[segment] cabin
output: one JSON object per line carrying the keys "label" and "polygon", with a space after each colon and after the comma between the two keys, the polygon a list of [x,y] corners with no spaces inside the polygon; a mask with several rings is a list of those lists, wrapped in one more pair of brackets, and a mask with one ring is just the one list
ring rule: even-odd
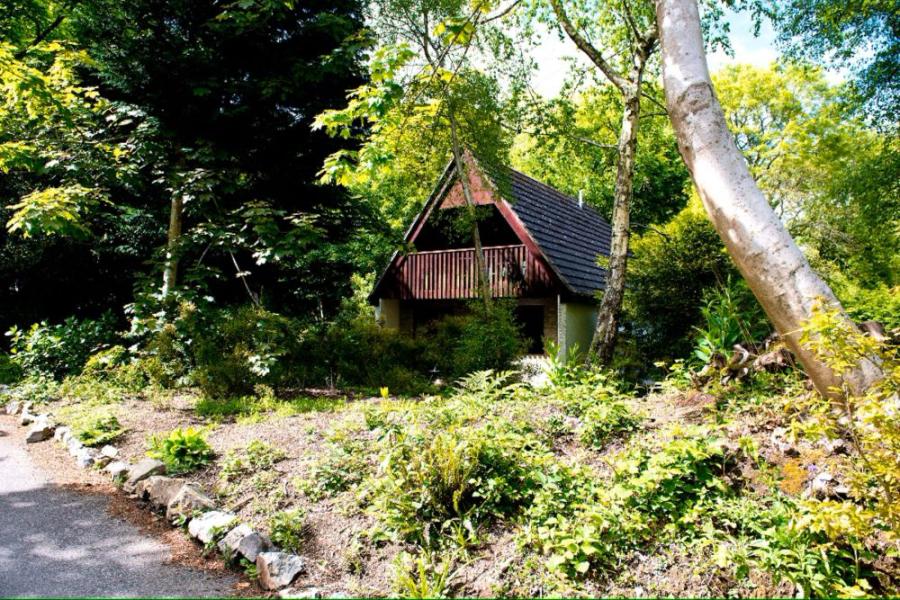
{"label": "cabin", "polygon": [[[468,154],[466,170],[477,208],[479,229],[492,297],[516,299],[516,317],[530,343],[529,353],[543,354],[546,339],[555,342],[563,354],[575,345],[583,351],[589,346],[596,322],[599,292],[604,289],[606,271],[599,264],[610,254],[611,226],[593,208],[519,172],[505,167],[486,169]],[[471,227],[459,227],[467,204],[454,161],[450,161],[427,202],[408,229],[405,239],[409,251],[395,253],[369,295],[381,325],[415,335],[433,320],[447,314],[460,312],[478,296],[478,279]]]}

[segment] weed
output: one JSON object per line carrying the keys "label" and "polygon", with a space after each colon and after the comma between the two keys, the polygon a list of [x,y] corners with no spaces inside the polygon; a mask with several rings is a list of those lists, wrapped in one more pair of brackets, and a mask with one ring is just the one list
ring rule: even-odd
{"label": "weed", "polygon": [[583,416],[584,424],[580,435],[582,443],[597,448],[603,447],[609,439],[616,435],[635,430],[640,420],[624,402],[617,401],[599,402],[586,410]]}
{"label": "weed", "polygon": [[414,556],[406,552],[400,552],[394,562],[394,590],[398,597],[405,598],[444,598],[449,597],[453,575],[451,568],[453,561],[452,557],[446,557],[441,563],[437,563],[435,554],[425,553]]}
{"label": "weed", "polygon": [[279,547],[288,552],[301,553],[303,543],[307,536],[306,512],[299,508],[292,509],[294,510],[277,512],[269,519],[270,535],[271,541]]}

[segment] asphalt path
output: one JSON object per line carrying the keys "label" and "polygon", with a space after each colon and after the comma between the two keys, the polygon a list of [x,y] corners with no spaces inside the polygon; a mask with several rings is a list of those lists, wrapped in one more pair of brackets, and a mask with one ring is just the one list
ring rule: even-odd
{"label": "asphalt path", "polygon": [[170,551],[165,544],[141,532],[131,524],[112,517],[106,511],[108,500],[104,495],[79,493],[54,485],[31,459],[10,417],[0,418],[0,597],[40,596],[117,597],[220,597],[233,595],[234,577],[169,563]]}

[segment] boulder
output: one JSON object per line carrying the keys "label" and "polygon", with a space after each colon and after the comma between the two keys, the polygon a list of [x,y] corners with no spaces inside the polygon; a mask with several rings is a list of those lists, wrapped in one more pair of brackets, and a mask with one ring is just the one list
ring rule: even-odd
{"label": "boulder", "polygon": [[49,439],[53,436],[55,427],[47,417],[42,416],[37,419],[29,430],[26,435],[26,443],[35,443],[44,441]]}
{"label": "boulder", "polygon": [[137,484],[136,490],[137,494],[143,499],[148,500],[155,508],[166,508],[185,483],[185,479],[175,478],[159,475],[153,475]]}
{"label": "boulder", "polygon": [[65,444],[71,436],[71,429],[67,426],[60,426],[55,429],[53,437],[57,441]]}
{"label": "boulder", "polygon": [[129,478],[123,486],[127,492],[134,492],[138,483],[151,476],[164,474],[166,469],[164,463],[158,460],[149,458],[145,458],[131,468]]}
{"label": "boulder", "polygon": [[19,422],[20,426],[26,426],[32,424],[37,417],[29,411],[22,410],[24,411],[21,414]]}
{"label": "boulder", "polygon": [[19,411],[21,407],[21,403],[18,401],[13,400],[13,401],[8,402],[5,408],[6,414],[11,415],[16,415]]}
{"label": "boulder", "polygon": [[272,544],[268,537],[255,531],[245,524],[240,524],[229,532],[219,543],[219,550],[224,554],[234,556],[239,555],[254,563],[259,553],[273,549]]}
{"label": "boulder", "polygon": [[113,461],[105,466],[103,470],[111,475],[114,480],[123,479],[127,477],[129,470],[129,465],[122,461]]}
{"label": "boulder", "polygon": [[260,583],[265,589],[275,590],[289,586],[298,575],[305,571],[306,567],[304,559],[296,555],[280,552],[262,552],[257,557],[256,563]]}
{"label": "boulder", "polygon": [[104,445],[100,450],[100,454],[105,457],[112,459],[118,458],[118,453],[119,453],[118,449],[113,446],[109,445]]}
{"label": "boulder", "polygon": [[191,520],[188,526],[188,531],[191,536],[196,538],[202,543],[207,544],[213,541],[235,521],[236,517],[234,514],[221,511],[209,511],[198,517]]}
{"label": "boulder", "polygon": [[833,484],[834,479],[832,475],[826,471],[822,471],[816,475],[810,484],[807,496],[808,495],[820,499],[828,498],[831,494],[834,483]]}
{"label": "boulder", "polygon": [[201,512],[211,510],[215,508],[215,502],[203,493],[199,485],[193,483],[189,483],[182,486],[169,503],[166,510],[166,516],[169,521],[174,521],[179,518],[189,518],[196,512]]}
{"label": "boulder", "polygon": [[86,447],[82,447],[75,455],[76,464],[83,469],[89,468],[95,465],[97,456],[96,450]]}
{"label": "boulder", "polygon": [[69,437],[66,443],[67,449],[72,456],[76,456],[85,446],[76,436],[73,435]]}

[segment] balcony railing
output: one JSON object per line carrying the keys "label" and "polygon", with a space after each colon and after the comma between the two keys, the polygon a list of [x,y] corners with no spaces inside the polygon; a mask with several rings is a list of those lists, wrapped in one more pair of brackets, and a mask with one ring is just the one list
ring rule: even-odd
{"label": "balcony railing", "polygon": [[[402,299],[461,299],[478,297],[478,276],[474,248],[419,252],[407,255],[398,262],[394,272],[394,279],[397,295]],[[492,297],[516,297],[536,292],[551,285],[551,279],[541,259],[535,256],[523,245],[514,245],[483,248]]]}

